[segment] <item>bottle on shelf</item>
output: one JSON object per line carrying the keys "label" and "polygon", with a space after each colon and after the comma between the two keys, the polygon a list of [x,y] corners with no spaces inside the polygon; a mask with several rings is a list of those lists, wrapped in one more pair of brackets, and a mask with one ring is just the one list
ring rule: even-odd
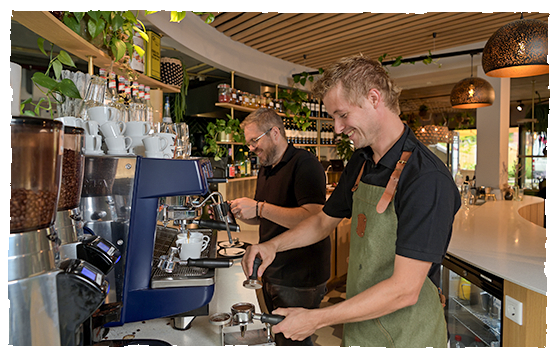
{"label": "bottle on shelf", "polygon": [[116,74],[112,71],[109,75],[106,96],[106,100],[111,106],[115,106],[119,101],[119,96],[117,88],[116,79]]}
{"label": "bottle on shelf", "polygon": [[153,125],[154,119],[154,110],[153,106],[151,102],[150,88],[149,86],[145,86],[145,93],[144,97],[145,111],[146,115],[145,117],[147,122],[148,122]]}
{"label": "bottle on shelf", "polygon": [[485,346],[481,339],[477,336],[475,336],[475,340],[468,346],[471,347],[485,347]]}
{"label": "bottle on shelf", "polygon": [[172,123],[173,121],[171,116],[171,112],[169,98],[167,95],[166,100],[164,106],[163,115],[163,119],[161,120],[165,123]]}
{"label": "bottle on shelf", "polygon": [[465,346],[462,341],[462,337],[459,335],[455,335],[455,342],[453,346],[451,347],[456,348],[465,348]]}
{"label": "bottle on shelf", "polygon": [[251,160],[247,151],[244,152],[245,160],[245,176],[251,176],[252,172],[251,164]]}
{"label": "bottle on shelf", "polygon": [[227,166],[226,171],[226,177],[229,178],[235,178],[236,173],[234,160],[233,155],[233,151],[232,147],[229,147],[228,150]]}

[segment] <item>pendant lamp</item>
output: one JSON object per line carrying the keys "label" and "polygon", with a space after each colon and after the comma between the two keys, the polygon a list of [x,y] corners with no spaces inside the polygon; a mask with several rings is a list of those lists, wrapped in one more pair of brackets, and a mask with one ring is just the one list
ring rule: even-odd
{"label": "pendant lamp", "polygon": [[471,54],[471,77],[462,80],[454,86],[451,92],[450,99],[452,107],[462,109],[470,109],[489,106],[492,105],[495,98],[495,93],[493,87],[486,80],[477,77],[473,77],[473,54]]}
{"label": "pendant lamp", "polygon": [[513,78],[535,76],[549,73],[549,66],[547,62],[548,46],[548,26],[544,21],[532,19],[523,19],[523,14],[521,14],[521,19],[508,23],[496,31],[487,42],[483,50],[482,61],[483,68],[487,76],[494,77]]}

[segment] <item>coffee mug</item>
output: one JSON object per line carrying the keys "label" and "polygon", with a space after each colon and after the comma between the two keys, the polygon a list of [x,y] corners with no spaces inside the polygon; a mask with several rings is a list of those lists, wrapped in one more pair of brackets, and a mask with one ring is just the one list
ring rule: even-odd
{"label": "coffee mug", "polygon": [[83,127],[87,135],[88,134],[94,136],[98,135],[99,133],[99,123],[93,120],[88,120],[83,122]]}
{"label": "coffee mug", "polygon": [[108,121],[100,125],[100,128],[102,133],[106,138],[109,137],[117,137],[123,135],[128,125],[121,121]]}
{"label": "coffee mug", "polygon": [[167,139],[167,146],[174,146],[176,137],[176,135],[172,133],[159,133],[158,136],[163,137]]}
{"label": "coffee mug", "polygon": [[187,260],[190,258],[195,259],[200,258],[201,253],[207,248],[210,238],[210,237],[201,233],[197,232],[191,232],[190,236],[187,240],[187,233],[182,233],[178,234],[176,244],[180,250],[179,255],[181,260]]}
{"label": "coffee mug", "polygon": [[111,151],[127,151],[130,147],[132,145],[132,141],[131,137],[119,135],[121,136],[111,137],[105,137],[105,142],[107,146],[107,148]]}
{"label": "coffee mug", "polygon": [[163,137],[158,136],[160,135],[155,135],[151,136],[148,136],[142,139],[146,152],[163,152],[168,145],[168,144],[167,140]]}
{"label": "coffee mug", "polygon": [[84,145],[86,152],[92,152],[90,153],[99,152],[101,149],[102,141],[102,137],[98,135],[92,135],[86,134],[84,137]]}
{"label": "coffee mug", "polygon": [[128,123],[127,121],[125,133],[127,136],[134,137],[144,136],[147,135],[150,129],[150,125],[148,122],[144,121],[129,121]]}
{"label": "coffee mug", "polygon": [[119,110],[117,108],[109,106],[98,106],[87,109],[87,113],[89,118],[99,123],[100,125],[108,121],[118,120],[120,116]]}

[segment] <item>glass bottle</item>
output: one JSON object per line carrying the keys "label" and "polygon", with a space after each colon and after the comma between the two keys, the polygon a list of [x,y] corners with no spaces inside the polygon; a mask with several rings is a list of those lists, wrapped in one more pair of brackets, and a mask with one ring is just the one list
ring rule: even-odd
{"label": "glass bottle", "polygon": [[452,347],[457,348],[465,348],[465,346],[462,342],[462,337],[459,335],[455,335],[455,345]]}
{"label": "glass bottle", "polygon": [[164,123],[170,123],[174,122],[172,120],[170,106],[169,97],[166,97],[166,100],[164,105],[163,120]]}
{"label": "glass bottle", "polygon": [[150,123],[150,125],[153,124],[154,120],[154,115],[153,106],[151,102],[150,88],[149,86],[145,86],[145,93],[144,97],[145,109],[146,116],[145,117],[146,121]]}

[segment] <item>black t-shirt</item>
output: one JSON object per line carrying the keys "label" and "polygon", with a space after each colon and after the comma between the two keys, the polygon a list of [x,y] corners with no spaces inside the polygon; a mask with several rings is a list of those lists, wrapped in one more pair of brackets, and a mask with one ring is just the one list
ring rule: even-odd
{"label": "black t-shirt", "polygon": [[[305,204],[324,204],[326,195],[326,181],[323,167],[314,155],[304,149],[297,149],[290,143],[280,163],[273,167],[269,166],[262,167],[259,171],[255,195],[255,200],[262,201],[283,207],[295,208]],[[328,237],[308,247],[299,248],[277,253],[275,260],[265,271],[264,279],[274,284],[297,287],[312,287],[326,282],[330,275],[330,240]],[[288,229],[266,219],[261,219],[259,229],[260,243],[265,242],[288,230]]]}
{"label": "black t-shirt", "polygon": [[344,170],[339,183],[322,210],[328,215],[337,218],[351,218],[353,204],[351,188],[355,183],[362,164],[366,162],[361,182],[385,188],[394,169],[403,151],[413,151],[410,158],[402,171],[394,198],[394,204],[398,222],[396,248],[396,254],[407,257],[434,263],[428,276],[436,283],[440,282],[436,277],[442,260],[447,250],[451,236],[454,216],[460,207],[460,196],[449,170],[441,160],[423,144],[417,140],[408,126],[402,136],[388,152],[376,164],[373,160],[373,150],[369,147],[355,151]]}

